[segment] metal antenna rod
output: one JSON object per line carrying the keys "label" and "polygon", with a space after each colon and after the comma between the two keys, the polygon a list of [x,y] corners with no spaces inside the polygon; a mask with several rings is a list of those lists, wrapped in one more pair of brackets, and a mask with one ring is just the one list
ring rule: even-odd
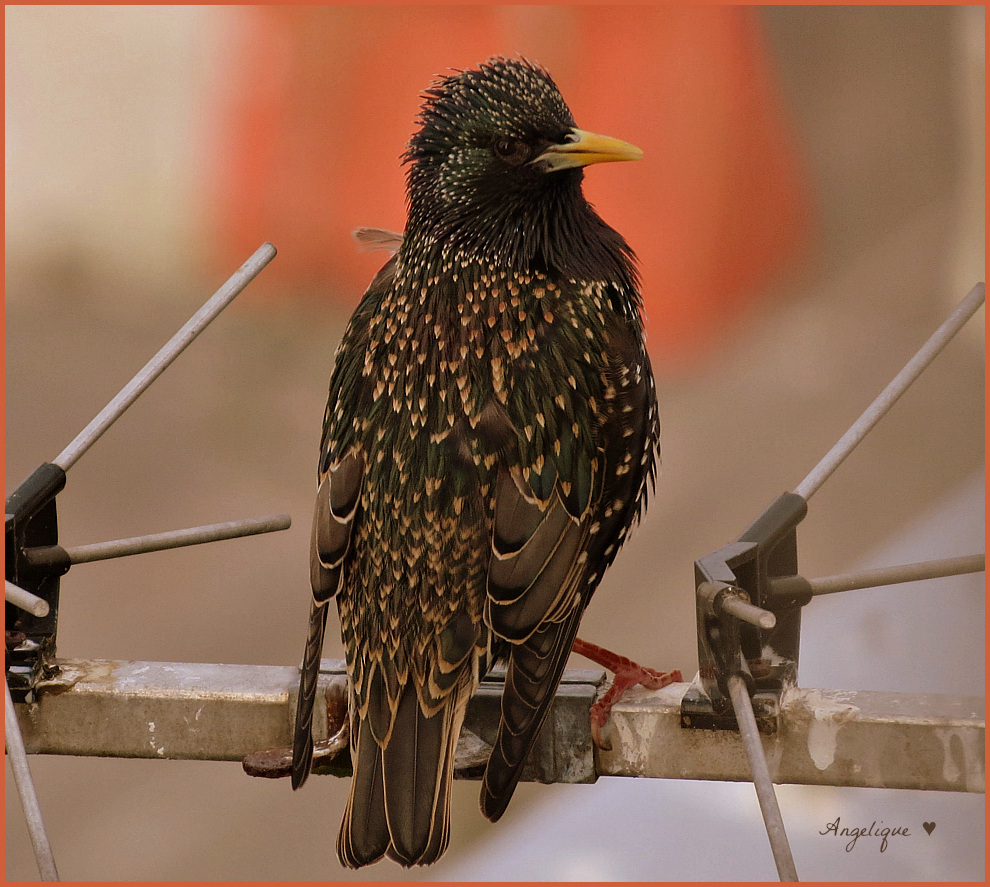
{"label": "metal antenna rod", "polygon": [[14,780],[22,805],[41,878],[45,881],[60,881],[49,841],[42,818],[40,806],[30,771],[15,708],[7,682],[5,677],[5,736],[7,755],[9,759]]}
{"label": "metal antenna rod", "polygon": [[58,546],[46,546],[24,550],[24,560],[32,566],[44,566],[68,560],[69,564],[77,564],[230,539],[288,529],[291,525],[291,518],[286,513],[264,517],[232,521],[160,533],[65,548]]}
{"label": "metal antenna rod", "polygon": [[846,591],[980,572],[985,569],[985,555],[979,554],[954,558],[949,558],[830,576],[809,580],[812,595],[820,595]]}
{"label": "metal antenna rod", "polygon": [[976,312],[984,302],[985,286],[980,282],[970,292],[949,317],[937,330],[800,484],[793,490],[807,501],[820,487],[885,414],[962,327]]}
{"label": "metal antenna rod", "polygon": [[41,598],[21,588],[8,580],[5,580],[5,601],[40,618],[47,616],[50,610],[49,604]]}
{"label": "metal antenna rod", "polygon": [[776,625],[776,615],[772,612],[756,606],[736,597],[729,596],[723,601],[721,608],[724,612],[744,622],[766,630],[772,630]]}
{"label": "metal antenna rod", "polygon": [[728,678],[728,686],[739,729],[750,765],[754,784],[780,880],[786,882],[795,882],[799,880],[763,750],[749,695],[745,682],[741,676],[733,675]]}
{"label": "metal antenna rod", "polygon": [[275,257],[276,249],[271,243],[265,243],[256,251],[131,380],[55,459],[54,464],[67,471],[85,452],[123,413],[203,330],[260,272]]}

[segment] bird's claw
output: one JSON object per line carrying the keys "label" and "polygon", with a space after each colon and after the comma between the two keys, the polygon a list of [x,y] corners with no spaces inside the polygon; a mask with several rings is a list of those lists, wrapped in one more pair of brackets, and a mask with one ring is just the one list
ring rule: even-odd
{"label": "bird's claw", "polygon": [[613,707],[628,689],[638,684],[652,691],[683,680],[680,670],[662,672],[637,663],[598,645],[587,642],[577,637],[572,650],[614,673],[614,677],[611,685],[605,694],[592,705],[590,712],[590,723],[592,739],[597,747],[606,751],[611,749],[611,744],[602,738],[602,731],[609,718]]}
{"label": "bird's claw", "polygon": [[[277,747],[248,754],[242,761],[242,767],[248,775],[265,778],[279,778],[289,776],[292,770],[293,752],[291,747]],[[328,764],[348,749],[349,740],[349,719],[345,717],[336,733],[327,739],[315,742],[313,748],[312,768],[320,764]]]}

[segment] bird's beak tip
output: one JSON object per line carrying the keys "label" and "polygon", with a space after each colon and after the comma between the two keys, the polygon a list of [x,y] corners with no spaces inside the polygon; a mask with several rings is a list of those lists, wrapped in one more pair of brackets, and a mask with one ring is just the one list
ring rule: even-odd
{"label": "bird's beak tip", "polygon": [[568,168],[582,167],[596,163],[638,160],[643,159],[643,150],[627,142],[615,138],[577,129],[573,129],[565,142],[550,146],[535,159],[542,164],[547,172]]}

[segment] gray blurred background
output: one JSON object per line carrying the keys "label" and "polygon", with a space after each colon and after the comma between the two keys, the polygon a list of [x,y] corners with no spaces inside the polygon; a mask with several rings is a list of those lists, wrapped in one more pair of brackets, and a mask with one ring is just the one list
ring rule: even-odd
{"label": "gray blurred background", "polygon": [[[766,295],[716,351],[690,370],[659,374],[664,465],[651,510],[611,570],[584,619],[582,636],[657,667],[696,670],[692,560],[734,538],[774,497],[796,485],[984,273],[984,20],[982,7],[773,8],[759,14],[810,175],[816,237],[808,260]],[[221,83],[226,40],[239,27],[237,7],[6,7],[6,488],[8,493],[41,462],[52,459],[230,273],[210,266],[203,240],[202,169],[195,147],[209,99]],[[284,510],[295,520],[286,533],[76,567],[63,581],[58,653],[66,657],[270,664],[299,662],[308,606],[307,549],[317,446],[332,356],[349,310],[339,301],[284,297],[272,306],[264,274],[74,467],[59,501],[61,539],[74,545]],[[452,847],[440,866],[410,873],[386,863],[353,874],[338,867],[332,850],[348,785],[332,778],[313,779],[297,794],[283,781],[249,780],[237,764],[37,757],[30,759],[59,868],[66,880],[773,879],[774,870],[750,786],[604,779],[594,786],[521,786],[504,820],[489,826],[477,810],[477,782],[455,784]],[[798,539],[805,576],[983,550],[984,346],[982,311],[813,499]],[[803,685],[983,694],[983,576],[880,592],[853,592],[809,605],[800,679]],[[982,879],[983,796],[783,787],[779,795],[801,875],[807,879]],[[939,821],[937,830],[889,848],[859,847],[851,854],[816,833],[838,814],[846,820]],[[6,878],[29,881],[37,875],[13,785],[6,786]],[[333,630],[324,655],[342,655]]]}

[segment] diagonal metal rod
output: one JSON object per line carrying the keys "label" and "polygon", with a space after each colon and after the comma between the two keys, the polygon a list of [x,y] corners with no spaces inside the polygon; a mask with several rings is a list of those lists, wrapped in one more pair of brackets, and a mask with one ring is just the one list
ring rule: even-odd
{"label": "diagonal metal rod", "polygon": [[67,471],[205,328],[260,272],[275,257],[276,249],[271,243],[264,243],[221,287],[97,415],[54,460],[54,464]]}
{"label": "diagonal metal rod", "polygon": [[733,675],[728,678],[728,686],[733,706],[750,767],[757,796],[780,880],[786,882],[797,882],[798,878],[784,825],[770,776],[746,684],[741,676]]}
{"label": "diagonal metal rod", "polygon": [[291,518],[286,513],[264,517],[232,521],[160,533],[65,548],[58,546],[47,546],[24,550],[25,561],[32,566],[45,566],[68,561],[71,565],[242,537],[288,529],[291,525]]}
{"label": "diagonal metal rod", "polygon": [[5,579],[5,601],[37,617],[42,618],[48,615],[50,608],[46,601]]}
{"label": "diagonal metal rod", "polygon": [[830,576],[809,580],[812,594],[817,595],[931,579],[983,571],[985,567],[985,555],[980,554],[953,558],[949,558]]}
{"label": "diagonal metal rod", "polygon": [[936,331],[802,482],[793,491],[807,500],[815,493],[893,405],[904,392],[984,303],[985,285],[979,282],[970,292],[949,317]]}
{"label": "diagonal metal rod", "polygon": [[5,734],[6,750],[15,784],[21,801],[40,874],[43,881],[60,881],[48,837],[43,823],[40,806],[28,764],[23,739],[9,688],[5,677]]}

